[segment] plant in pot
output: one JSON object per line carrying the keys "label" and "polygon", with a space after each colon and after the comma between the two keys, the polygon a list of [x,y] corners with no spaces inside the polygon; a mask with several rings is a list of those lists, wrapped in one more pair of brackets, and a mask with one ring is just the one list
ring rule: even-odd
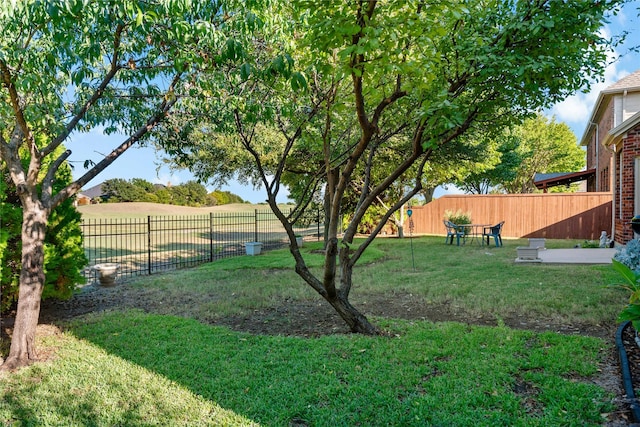
{"label": "plant in pot", "polygon": [[623,283],[616,285],[630,292],[627,306],[621,311],[618,317],[618,322],[623,322],[630,321],[633,327],[636,331],[640,330],[640,275],[638,271],[634,271],[627,265],[626,265],[614,258],[612,261],[613,268],[623,277]]}
{"label": "plant in pot", "polygon": [[[629,402],[636,402],[635,392],[636,388],[634,382],[630,361],[627,351],[633,347],[626,347],[626,342],[632,342],[622,338],[626,329],[633,328],[628,330],[634,337],[636,345],[640,347],[640,339],[637,334],[640,329],[640,241],[634,239],[627,243],[626,246],[618,249],[612,260],[613,269],[619,273],[624,282],[615,285],[629,292],[628,303],[618,315],[618,321],[623,322],[616,333],[616,345],[618,349],[623,386]],[[633,418],[636,422],[640,422],[640,407],[636,404],[632,403],[630,407]]]}
{"label": "plant in pot", "polygon": [[613,258],[612,263],[614,270],[620,274],[624,282],[617,285],[629,292],[629,298],[628,305],[623,309],[618,318],[619,322],[630,321],[635,330],[640,330],[640,285],[638,282],[640,279],[640,240],[634,239],[627,243],[624,247],[620,247],[616,252]]}
{"label": "plant in pot", "polygon": [[444,219],[452,223],[457,226],[460,226],[458,231],[462,232],[466,235],[470,233],[470,227],[466,227],[465,225],[472,224],[471,213],[469,212],[465,212],[460,209],[456,211],[446,210],[444,214]]}

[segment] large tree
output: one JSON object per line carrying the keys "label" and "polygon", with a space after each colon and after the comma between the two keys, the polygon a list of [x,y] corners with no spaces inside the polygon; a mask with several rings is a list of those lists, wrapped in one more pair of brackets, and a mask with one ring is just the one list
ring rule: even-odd
{"label": "large tree", "polygon": [[537,190],[534,181],[535,173],[574,172],[582,170],[586,163],[585,153],[577,143],[577,138],[567,124],[555,122],[555,118],[547,118],[540,114],[511,129],[508,134],[518,142],[514,152],[521,160],[513,170],[515,176],[500,183],[499,188],[508,193],[531,193]]}
{"label": "large tree", "polygon": [[547,118],[541,114],[537,114],[522,123],[506,128],[495,136],[481,135],[482,138],[490,139],[498,149],[495,155],[469,169],[468,173],[459,177],[454,183],[459,187],[470,193],[484,194],[490,191],[513,193],[531,193],[537,191],[534,181],[535,173],[574,172],[582,170],[586,163],[584,151],[578,146],[576,136],[566,124],[556,122],[554,118]]}
{"label": "large tree", "polygon": [[[164,120],[177,100],[197,85],[197,74],[205,68],[210,71],[229,58],[239,57],[238,43],[230,32],[246,30],[257,21],[228,11],[217,1],[165,0],[53,0],[45,1],[26,0],[5,2],[0,5],[0,136],[0,160],[6,167],[23,211],[21,265],[18,304],[10,351],[1,369],[16,368],[36,359],[35,334],[44,282],[44,240],[48,222],[53,209],[72,196],[134,144],[145,140]],[[86,161],[87,170],[81,177],[61,188],[56,187],[54,177],[70,156],[68,149],[58,155],[56,150],[76,132],[86,132],[94,129],[122,135],[122,142],[97,162]],[[28,161],[20,157],[28,152]]]}
{"label": "large tree", "polygon": [[466,169],[460,171],[452,182],[459,188],[468,193],[475,194],[487,194],[493,191],[498,191],[501,185],[515,179],[517,175],[517,170],[523,161],[519,148],[519,140],[513,134],[509,128],[507,130],[495,136],[483,135],[479,136],[488,148],[489,147],[484,158],[471,163]]}
{"label": "large tree", "polygon": [[[617,6],[618,1],[586,2],[580,0],[514,1],[446,1],[430,2],[357,0],[346,2],[320,2],[292,1],[277,8],[285,17],[281,26],[255,39],[254,61],[228,71],[226,82],[215,81],[215,91],[224,93],[226,102],[207,111],[207,125],[191,125],[191,132],[178,138],[167,137],[164,144],[178,163],[192,166],[201,177],[226,177],[238,169],[265,187],[269,204],[288,232],[297,273],[342,316],[353,331],[372,334],[379,331],[349,301],[354,266],[384,225],[384,221],[421,190],[425,164],[434,153],[469,132],[488,127],[501,128],[588,85],[591,78],[601,74],[605,64],[607,43],[599,33],[607,11]],[[287,174],[298,172],[301,206],[314,199],[317,190],[322,188],[327,216],[326,257],[322,274],[316,275],[307,266],[296,245],[292,226],[298,212],[287,217],[275,203]],[[353,241],[359,224],[380,196],[406,173],[413,173],[412,185],[402,189],[402,195],[389,206],[379,224],[361,244]],[[359,193],[351,220],[339,234],[344,197],[357,179]],[[283,45],[289,53],[269,62],[262,54],[275,35],[284,35]],[[376,167],[387,149],[399,152],[382,174]],[[210,152],[231,153],[224,165],[216,155],[213,163],[206,164]],[[185,104],[183,119],[195,117]],[[273,75],[290,77],[286,83]]]}

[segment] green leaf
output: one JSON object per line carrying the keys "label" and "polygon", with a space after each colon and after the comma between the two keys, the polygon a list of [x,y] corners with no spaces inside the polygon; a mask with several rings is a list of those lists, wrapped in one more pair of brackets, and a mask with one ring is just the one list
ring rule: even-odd
{"label": "green leaf", "polygon": [[244,63],[240,68],[240,75],[243,80],[247,80],[249,77],[251,73],[251,65],[247,63]]}
{"label": "green leaf", "polygon": [[640,305],[634,304],[629,304],[622,310],[618,317],[618,321],[636,320],[640,320]]}
{"label": "green leaf", "polygon": [[637,286],[638,277],[636,275],[629,267],[623,264],[615,259],[612,259],[612,265],[613,269],[621,275],[629,285],[633,286]]}

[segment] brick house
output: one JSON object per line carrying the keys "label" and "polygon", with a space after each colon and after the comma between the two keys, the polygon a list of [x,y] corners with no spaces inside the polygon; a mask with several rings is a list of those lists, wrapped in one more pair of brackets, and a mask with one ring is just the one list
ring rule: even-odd
{"label": "brick house", "polygon": [[612,224],[612,235],[617,243],[624,244],[635,237],[628,223],[635,214],[640,214],[640,69],[600,92],[580,144],[587,147],[587,169],[592,169],[596,172],[587,182],[587,191],[609,192],[613,193]]}

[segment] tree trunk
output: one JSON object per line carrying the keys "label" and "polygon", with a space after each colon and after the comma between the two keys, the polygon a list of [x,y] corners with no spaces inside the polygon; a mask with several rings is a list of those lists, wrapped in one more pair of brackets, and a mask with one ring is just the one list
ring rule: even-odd
{"label": "tree trunk", "polygon": [[347,297],[340,292],[336,297],[337,298],[328,301],[331,305],[347,324],[352,332],[368,335],[379,335],[380,331],[376,326],[369,322],[367,318],[354,307],[350,303]]}
{"label": "tree trunk", "polygon": [[349,249],[343,248],[340,252],[340,288],[334,298],[327,298],[328,301],[347,324],[352,332],[368,335],[380,335],[380,330],[374,325],[350,303],[348,299],[352,285],[352,279],[353,269],[349,262]]}
{"label": "tree trunk", "polygon": [[10,370],[25,366],[36,360],[35,338],[39,315],[41,298],[45,280],[44,269],[44,242],[48,213],[38,204],[31,204],[23,207],[22,242],[22,259],[19,289],[19,296],[9,355],[1,367],[2,370]]}
{"label": "tree trunk", "polygon": [[430,203],[433,199],[434,194],[437,187],[433,186],[425,186],[421,192],[424,198],[424,202],[425,204]]}

